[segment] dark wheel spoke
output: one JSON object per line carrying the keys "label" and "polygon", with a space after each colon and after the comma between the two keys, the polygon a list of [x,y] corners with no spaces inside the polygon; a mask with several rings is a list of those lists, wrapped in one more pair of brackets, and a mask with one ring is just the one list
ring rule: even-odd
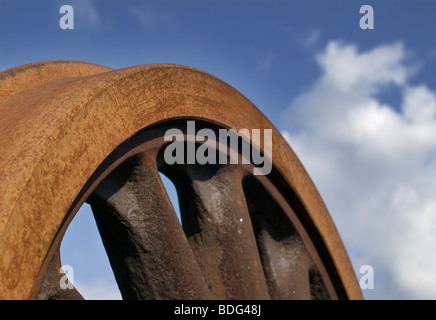
{"label": "dark wheel spoke", "polygon": [[[243,186],[247,197],[248,205],[265,273],[270,294],[272,299],[330,299],[326,287],[312,258],[298,232],[282,208],[273,198],[270,192],[275,193],[271,184],[268,189],[252,176],[247,176],[244,180]],[[293,211],[289,207],[284,210]],[[292,216],[293,212],[287,212]]]}
{"label": "dark wheel spoke", "polygon": [[193,299],[210,298],[210,294],[205,283],[188,242],[160,179],[153,154],[143,154],[129,159],[106,178],[98,187],[89,199],[106,250],[123,298],[128,299]]}
{"label": "dark wheel spoke", "polygon": [[305,250],[304,246],[298,236],[292,236],[282,242],[278,242],[271,237],[269,233],[263,233],[259,238],[260,245],[262,248],[262,256],[270,294],[272,299],[300,300],[301,299],[307,300],[312,298],[311,294],[309,272],[310,262],[310,258]]}
{"label": "dark wheel spoke", "polygon": [[269,297],[254,235],[241,183],[242,173],[234,167],[228,166],[216,170],[208,168],[195,168],[191,166],[183,166],[184,176],[176,175],[174,179],[179,195],[183,225],[194,253],[209,285],[212,294],[215,299],[268,299]]}

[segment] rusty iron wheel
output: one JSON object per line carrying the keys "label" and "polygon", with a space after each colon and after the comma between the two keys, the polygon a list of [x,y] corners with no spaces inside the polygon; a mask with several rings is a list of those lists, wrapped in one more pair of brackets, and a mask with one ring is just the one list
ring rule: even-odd
{"label": "rusty iron wheel", "polygon": [[[175,65],[148,65],[115,70],[91,64],[66,61],[53,61],[27,65],[0,73],[0,109],[5,116],[0,121],[0,173],[2,177],[0,188],[0,298],[8,299],[81,299],[81,294],[75,290],[64,290],[59,287],[60,243],[69,224],[84,201],[90,204],[123,299],[361,299],[362,295],[344,247],[320,196],[300,162],[280,134],[258,109],[233,88],[216,78],[196,69]],[[252,175],[253,164],[210,165],[188,164],[168,165],[163,158],[163,151],[168,142],[163,138],[167,129],[183,127],[187,120],[195,120],[198,128],[221,129],[272,129],[272,147],[273,171],[267,176]],[[159,171],[170,178],[176,187],[180,204],[182,225],[178,219],[160,178]],[[265,152],[264,147],[252,145]]]}

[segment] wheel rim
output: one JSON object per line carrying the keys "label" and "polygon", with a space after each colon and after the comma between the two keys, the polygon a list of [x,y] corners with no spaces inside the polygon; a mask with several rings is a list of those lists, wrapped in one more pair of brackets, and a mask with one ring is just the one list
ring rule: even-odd
{"label": "wheel rim", "polygon": [[[122,133],[112,143],[114,151],[100,155],[100,161],[96,159],[93,172],[85,181],[82,177],[81,187],[75,191],[68,210],[58,214],[58,225],[54,224],[52,235],[47,235],[46,253],[41,252],[43,259],[32,285],[24,291],[35,297],[39,290],[46,293],[55,285],[56,275],[52,271],[59,265],[58,248],[67,226],[82,203],[87,199],[92,207],[124,298],[199,298],[237,299],[342,298],[360,298],[361,294],[339,237],[312,183],[293,154],[286,150],[286,156],[274,164],[272,178],[248,176],[247,167],[228,165],[218,169],[195,168],[187,165],[175,167],[166,166],[157,153],[162,149],[162,128],[168,128],[169,121],[184,119],[202,120],[203,125],[227,128],[274,128],[255,108],[231,88],[208,75],[195,70],[172,66],[145,66],[121,71],[105,72],[94,77],[116,79],[116,85],[109,86],[104,78],[105,89],[99,89],[94,97],[113,90],[118,92],[129,83],[136,79],[153,79],[158,76],[159,95],[154,95],[155,101],[164,98],[166,78],[173,70],[177,76],[209,90],[203,95],[209,99],[204,105],[216,105],[216,97],[224,96],[223,102],[231,102],[229,108],[236,104],[241,107],[244,121],[232,120],[233,113],[225,112],[223,117],[209,107],[206,116],[200,117],[197,109],[182,106],[174,115],[164,113],[172,107],[168,103],[160,120],[140,121],[134,118],[123,117],[120,126],[137,134]],[[133,202],[137,204],[148,203],[150,212],[173,212],[158,175],[158,168],[173,180],[179,192],[185,231],[180,227],[175,214],[149,216],[145,219],[127,219],[128,213],[126,198],[140,193],[134,191],[145,181],[155,186]],[[134,241],[127,236],[123,242],[124,253],[118,253],[109,229],[108,208],[112,210],[112,218],[123,219],[131,227],[116,233],[135,234]],[[283,174],[283,163],[290,156],[297,173],[293,177],[304,177],[302,182],[290,183],[290,173]],[[219,190],[219,180],[228,182],[222,193],[215,193],[221,201],[228,200],[223,207],[231,210],[218,209],[210,190]],[[288,259],[284,268],[273,251],[282,251],[288,257],[299,255],[298,259]],[[114,181],[121,179],[134,180],[133,187],[116,189]],[[239,220],[241,224],[219,224],[216,211],[223,215],[233,213],[222,221]],[[193,94],[184,85],[175,97],[176,101]],[[283,140],[274,129],[273,141],[283,147]],[[148,258],[132,259],[140,251],[149,253]],[[161,231],[169,227],[177,231],[170,237]],[[114,110],[119,111],[121,102],[115,97]],[[171,249],[169,255],[162,257],[163,247]],[[267,209],[272,212],[271,217],[261,213]],[[282,222],[283,228],[275,228],[276,221]],[[254,115],[255,121],[247,120],[249,113]],[[148,272],[143,264],[154,265]],[[149,137],[161,132],[160,139]],[[264,197],[256,197],[260,188]],[[134,253],[126,259],[126,250]],[[192,204],[192,197],[202,200]],[[215,223],[208,227],[208,218]],[[146,247],[154,241],[156,247]],[[10,217],[5,227],[10,227]],[[145,179],[140,183],[138,175]],[[116,197],[107,197],[108,192]],[[197,224],[188,222],[197,219]],[[129,171],[135,174],[126,176]],[[12,217],[19,215],[17,210]],[[87,111],[83,107],[78,111]]]}

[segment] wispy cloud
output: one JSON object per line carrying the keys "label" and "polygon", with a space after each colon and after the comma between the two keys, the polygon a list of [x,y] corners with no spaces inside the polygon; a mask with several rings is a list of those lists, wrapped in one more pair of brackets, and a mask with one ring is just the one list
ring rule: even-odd
{"label": "wispy cloud", "polygon": [[436,57],[436,47],[434,47],[430,49],[427,53],[428,58],[433,59],[435,59]]}
{"label": "wispy cloud", "polygon": [[268,53],[258,57],[256,61],[257,68],[262,71],[267,71],[267,72],[271,70],[275,56],[273,53]]}
{"label": "wispy cloud", "polygon": [[[406,50],[401,43],[382,45],[361,53],[356,46],[332,41],[315,57],[323,73],[310,90],[295,98],[285,113],[287,129],[284,134],[315,182],[329,209],[352,258],[356,271],[363,264],[372,264],[375,270],[375,286],[377,298],[436,298],[436,256],[432,253],[436,245],[436,99],[436,92],[424,84],[410,86],[409,81],[414,70],[407,61]],[[402,96],[401,105],[395,106],[382,102],[376,97],[385,90],[394,87]]]}
{"label": "wispy cloud", "polygon": [[316,46],[319,42],[321,37],[321,30],[316,28],[313,28],[299,35],[299,40],[302,46],[306,48],[312,48]]}
{"label": "wispy cloud", "polygon": [[175,17],[171,12],[167,11],[162,11],[154,7],[150,6],[139,6],[131,5],[129,7],[129,11],[134,17],[140,26],[147,32],[154,32],[164,27],[173,26],[175,23]]}
{"label": "wispy cloud", "polygon": [[103,278],[98,278],[91,282],[84,283],[76,280],[74,284],[77,289],[82,295],[86,300],[122,300],[120,292],[117,287],[114,287],[114,285]]}

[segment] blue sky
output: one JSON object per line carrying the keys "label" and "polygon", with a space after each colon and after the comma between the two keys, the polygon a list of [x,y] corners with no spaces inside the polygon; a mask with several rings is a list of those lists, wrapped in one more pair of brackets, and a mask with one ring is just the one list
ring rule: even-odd
{"label": "blue sky", "polygon": [[[136,1],[132,0],[10,1],[0,0],[0,71],[28,63],[49,60],[75,60],[96,63],[117,69],[130,66],[153,63],[174,63],[196,67],[217,76],[234,87],[254,103],[285,136],[309,172],[325,201],[338,228],[357,273],[361,265],[371,264],[375,272],[375,289],[363,291],[367,299],[393,299],[436,298],[436,276],[432,274],[436,266],[436,258],[430,255],[436,241],[436,205],[434,200],[436,175],[436,131],[436,23],[434,19],[436,4],[432,1],[380,0],[376,1],[340,0],[294,1],[280,0]],[[83,209],[72,224],[63,247],[63,262],[74,267],[76,284],[88,298],[114,298],[113,282],[89,212]],[[367,4],[374,6],[375,30],[363,30],[359,28],[360,7]],[[59,8],[66,3],[74,8],[74,30],[62,30],[59,26]]]}

